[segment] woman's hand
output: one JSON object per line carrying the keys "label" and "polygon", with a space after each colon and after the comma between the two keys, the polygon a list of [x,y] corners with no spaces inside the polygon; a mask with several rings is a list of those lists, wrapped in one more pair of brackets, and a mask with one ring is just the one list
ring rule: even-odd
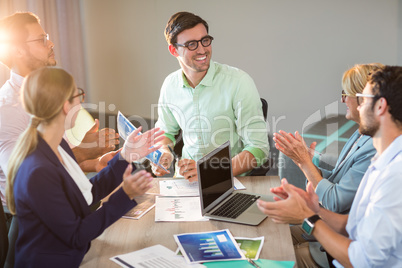
{"label": "woman's hand", "polygon": [[284,154],[293,160],[295,164],[301,168],[302,165],[308,162],[311,162],[314,155],[315,145],[316,147],[316,142],[313,142],[308,148],[305,142],[301,135],[297,131],[294,135],[281,130],[279,133],[274,133],[273,139],[275,142],[275,147]]}
{"label": "woman's hand", "polygon": [[123,180],[122,187],[124,191],[128,196],[130,199],[134,199],[135,197],[140,196],[144,194],[151,188],[152,188],[152,183],[153,178],[151,174],[143,170],[139,171],[134,174],[131,174],[131,173],[133,169],[131,162],[126,169],[123,175]]}
{"label": "woman's hand", "polygon": [[159,149],[162,145],[154,145],[163,139],[165,137],[161,136],[165,133],[163,131],[159,131],[159,128],[155,128],[148,131],[142,134],[138,135],[142,129],[142,127],[139,127],[129,135],[123,146],[121,153],[122,157],[128,162],[131,163],[137,161],[151,153]]}

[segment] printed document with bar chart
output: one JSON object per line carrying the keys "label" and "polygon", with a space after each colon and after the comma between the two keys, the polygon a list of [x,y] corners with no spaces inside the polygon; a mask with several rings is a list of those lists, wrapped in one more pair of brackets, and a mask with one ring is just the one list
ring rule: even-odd
{"label": "printed document with bar chart", "polygon": [[181,252],[188,263],[199,263],[215,261],[240,260],[246,259],[235,240],[228,229],[223,230],[207,232],[190,233],[174,235],[175,240],[178,245]]}
{"label": "printed document with bar chart", "polygon": [[199,197],[172,197],[156,196],[155,213],[155,222],[164,221],[209,221],[201,215],[201,210],[200,201]]}

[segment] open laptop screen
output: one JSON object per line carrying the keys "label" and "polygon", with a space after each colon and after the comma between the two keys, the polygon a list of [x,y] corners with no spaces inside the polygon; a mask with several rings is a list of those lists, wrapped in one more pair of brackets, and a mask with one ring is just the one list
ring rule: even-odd
{"label": "open laptop screen", "polygon": [[214,206],[223,199],[218,200],[219,196],[223,198],[230,194],[233,190],[232,173],[230,151],[230,146],[228,141],[208,154],[198,161],[197,165],[198,167],[198,177],[200,185],[200,194],[202,198],[202,209],[210,209],[207,207],[216,201],[219,201],[212,205]]}

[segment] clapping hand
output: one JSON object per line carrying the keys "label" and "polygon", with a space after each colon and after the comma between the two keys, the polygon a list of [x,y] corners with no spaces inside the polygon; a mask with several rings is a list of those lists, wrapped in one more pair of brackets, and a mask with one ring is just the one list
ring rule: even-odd
{"label": "clapping hand", "polygon": [[94,159],[99,157],[115,149],[115,148],[119,143],[119,134],[115,132],[115,130],[110,128],[106,128],[99,130],[99,120],[95,118],[95,123],[86,133],[83,139],[78,147],[83,149],[84,159]]}
{"label": "clapping hand", "polygon": [[159,149],[162,145],[154,145],[163,139],[164,132],[159,130],[159,128],[156,128],[149,130],[142,134],[138,135],[142,129],[141,125],[140,127],[133,131],[128,137],[124,144],[121,152],[121,156],[128,162],[130,163],[134,161],[137,161],[151,153]]}
{"label": "clapping hand", "polygon": [[134,199],[135,197],[140,196],[144,194],[151,188],[152,188],[152,183],[153,178],[151,174],[143,170],[137,172],[133,174],[131,174],[132,170],[133,169],[132,164],[129,164],[125,171],[123,175],[123,180],[122,187],[124,191],[129,197],[130,199]]}
{"label": "clapping hand", "polygon": [[100,172],[103,168],[107,166],[108,162],[119,152],[122,150],[120,149],[118,150],[109,152],[105,154],[98,158],[98,161],[95,168],[96,168],[96,172]]}
{"label": "clapping hand", "polygon": [[316,142],[314,142],[308,147],[305,142],[301,135],[296,130],[295,135],[281,130],[279,133],[274,133],[273,139],[275,142],[275,147],[284,154],[293,160],[299,167],[307,161],[312,161],[316,144]]}
{"label": "clapping hand", "polygon": [[318,198],[313,189],[311,183],[308,183],[307,192],[288,183],[286,179],[283,179],[280,187],[272,188],[271,192],[278,195],[281,198],[275,197],[276,202],[267,202],[262,200],[258,200],[257,203],[260,210],[271,218],[275,223],[281,223],[300,224],[303,220],[303,219],[319,212],[319,207]]}

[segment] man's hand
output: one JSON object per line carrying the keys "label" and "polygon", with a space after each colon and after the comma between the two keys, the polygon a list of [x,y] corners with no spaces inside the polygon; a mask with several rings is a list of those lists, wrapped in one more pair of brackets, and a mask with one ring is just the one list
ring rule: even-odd
{"label": "man's hand", "polygon": [[133,131],[128,137],[123,146],[121,153],[122,157],[129,163],[136,161],[159,149],[162,145],[154,145],[160,141],[165,137],[161,135],[165,134],[163,131],[159,131],[159,128],[155,128],[148,131],[142,134],[138,135],[142,129],[141,125],[140,127]]}
{"label": "man's hand", "polygon": [[315,192],[313,185],[311,182],[308,182],[306,187],[306,191],[305,198],[304,198],[307,204],[311,210],[318,214],[320,210],[319,200],[318,196]]}
{"label": "man's hand", "polygon": [[179,174],[183,176],[183,177],[191,182],[198,181],[197,168],[196,163],[194,160],[190,159],[183,159],[179,161],[178,166],[179,170]]}
{"label": "man's hand", "polygon": [[95,119],[94,125],[88,130],[79,146],[82,148],[86,148],[91,149],[93,155],[95,153],[99,154],[95,157],[90,158],[96,158],[110,151],[114,150],[119,143],[119,134],[115,132],[115,130],[110,128],[106,128],[99,130],[99,120]]}
{"label": "man's hand", "polygon": [[100,172],[103,168],[107,166],[108,162],[119,152],[122,150],[121,149],[118,150],[109,152],[98,158],[98,161],[95,168],[96,168],[96,172]]}
{"label": "man's hand", "polygon": [[73,149],[74,154],[78,162],[80,163],[86,160],[93,159],[100,157],[106,153],[114,150],[119,143],[119,134],[115,132],[115,130],[109,128],[105,128],[99,131],[99,120],[95,118],[95,122],[91,129],[87,131],[83,139],[79,145]]}
{"label": "man's hand", "polygon": [[[285,197],[284,201],[278,198],[276,202],[267,202],[262,200],[258,200],[257,203],[259,208],[262,212],[270,217],[273,221],[277,223],[282,223],[299,224],[306,218],[317,213],[308,206],[312,206],[313,202],[316,202],[312,198],[311,193],[307,193],[301,189],[294,186],[295,185],[288,184],[287,180],[283,178],[281,188],[283,189],[274,188],[275,192],[282,193],[279,195]],[[318,207],[318,201],[317,204]]]}
{"label": "man's hand", "polygon": [[[159,161],[159,165],[160,164],[167,170],[169,169],[174,158],[173,154],[162,147],[160,150],[161,152],[162,150],[162,155]],[[157,176],[163,176],[171,172],[167,171],[163,170],[163,169],[151,162],[151,164],[152,172]]]}
{"label": "man's hand", "polygon": [[299,167],[303,164],[309,161],[311,162],[314,155],[315,145],[316,147],[316,142],[313,142],[308,148],[304,140],[298,132],[295,132],[295,135],[286,132],[281,130],[279,133],[274,133],[273,141],[275,141],[275,147],[280,151],[293,160]]}
{"label": "man's hand", "polygon": [[316,194],[313,188],[312,183],[308,182],[307,187],[307,192],[287,182],[286,178],[282,178],[281,186],[272,188],[270,189],[271,193],[275,194],[274,199],[276,201],[278,201],[286,199],[289,197],[287,192],[285,191],[284,186],[286,184],[296,192],[303,198],[310,209],[317,213],[318,213],[319,209],[320,209],[318,196]]}
{"label": "man's hand", "polygon": [[134,174],[131,174],[133,168],[132,167],[131,162],[126,169],[123,175],[123,182],[122,187],[125,193],[128,195],[130,199],[134,199],[135,197],[140,196],[144,194],[151,188],[152,188],[152,183],[153,178],[151,174],[143,170],[139,171]]}

